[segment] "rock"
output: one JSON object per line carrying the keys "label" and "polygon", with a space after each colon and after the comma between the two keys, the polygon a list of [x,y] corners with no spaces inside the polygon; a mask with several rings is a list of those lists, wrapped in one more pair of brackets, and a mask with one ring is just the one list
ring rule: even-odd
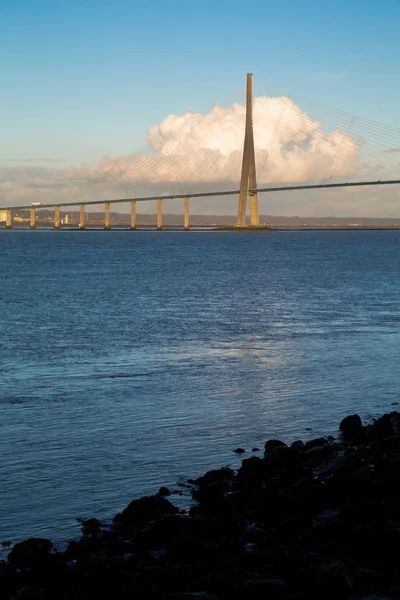
{"label": "rock", "polygon": [[162,597],[166,600],[218,600],[217,597],[207,592],[202,591],[198,592],[181,592],[168,594]]}
{"label": "rock", "polygon": [[329,443],[327,439],[322,437],[323,438],[317,438],[309,441],[305,443],[304,448],[306,451],[316,447],[322,447],[328,445],[329,445]]}
{"label": "rock", "polygon": [[321,594],[321,598],[332,598],[338,600],[347,598],[353,588],[354,582],[353,576],[347,567],[339,560],[331,560],[323,561],[322,559],[321,563],[310,570],[311,584],[316,591]]}
{"label": "rock", "polygon": [[282,446],[277,446],[267,452],[265,452],[264,463],[275,469],[290,468],[297,467],[301,466],[302,462],[302,455],[300,451],[295,448],[291,448],[285,445],[280,445]]}
{"label": "rock", "polygon": [[258,457],[251,457],[242,461],[242,465],[238,472],[237,476],[242,485],[248,486],[249,485],[253,486],[254,485],[261,486],[262,482],[266,475],[266,468],[263,460]]}
{"label": "rock", "polygon": [[98,519],[92,518],[93,519],[88,519],[82,522],[82,533],[85,535],[97,533],[99,531],[102,524]]}
{"label": "rock", "polygon": [[208,485],[212,483],[218,483],[226,481],[234,481],[236,478],[234,471],[227,467],[225,467],[220,469],[208,471],[203,476],[199,477],[192,482],[199,486]]}
{"label": "rock", "polygon": [[53,544],[50,540],[43,538],[29,538],[26,540],[16,544],[14,546],[8,555],[8,561],[11,566],[19,568],[30,567],[37,564],[47,558],[48,555],[53,548]]}
{"label": "rock", "polygon": [[212,512],[219,512],[223,508],[221,504],[225,493],[229,491],[229,483],[225,481],[224,482],[212,483],[207,486],[201,486],[198,490],[194,490],[192,494],[193,499],[197,500],[202,508],[212,509]]}
{"label": "rock", "polygon": [[158,495],[163,497],[170,496],[171,492],[170,491],[167,487],[163,486],[159,488]]}
{"label": "rock", "polygon": [[253,449],[252,447],[252,452],[256,452],[260,451],[260,448],[256,447],[254,447]]}
{"label": "rock", "polygon": [[167,500],[159,496],[153,495],[155,496],[146,496],[132,502],[120,513],[115,516],[113,520],[114,523],[121,523],[135,526],[142,525],[154,520],[159,519],[164,516],[174,514],[180,511]]}
{"label": "rock", "polygon": [[324,461],[328,459],[334,452],[334,450],[330,444],[326,443],[325,445],[311,446],[304,454],[304,460],[306,465],[310,467],[316,467],[320,465]]}
{"label": "rock", "polygon": [[334,475],[337,476],[347,476],[354,475],[356,471],[362,464],[362,457],[357,453],[352,453],[350,454],[345,454],[341,456],[335,456],[320,465],[316,468],[315,473],[319,478],[322,478]]}
{"label": "rock", "polygon": [[240,454],[240,453],[244,453],[245,451],[246,450],[240,447],[239,447],[235,449],[234,452]]}
{"label": "rock", "polygon": [[362,421],[358,414],[354,414],[346,417],[341,421],[339,428],[342,433],[344,440],[349,441],[357,441],[360,437],[363,431]]}
{"label": "rock", "polygon": [[[372,593],[374,594],[368,594],[359,596],[359,595],[355,596],[351,596],[351,600],[392,600],[394,596],[389,596],[384,594],[378,593],[380,594],[376,594]],[[395,596],[398,597],[398,595]]]}
{"label": "rock", "polygon": [[279,440],[268,440],[265,444],[264,448],[265,452],[266,453],[267,453],[274,449],[278,447],[287,447],[287,445],[283,442]]}
{"label": "rock", "polygon": [[266,599],[277,600],[286,596],[288,592],[289,588],[288,584],[282,579],[277,577],[265,577],[261,578],[253,577],[247,578],[237,578],[232,581],[232,590],[237,598],[242,598],[246,600],[253,600]]}
{"label": "rock", "polygon": [[293,442],[290,447],[293,448],[300,450],[304,449],[305,444],[304,443],[302,440],[297,440]]}

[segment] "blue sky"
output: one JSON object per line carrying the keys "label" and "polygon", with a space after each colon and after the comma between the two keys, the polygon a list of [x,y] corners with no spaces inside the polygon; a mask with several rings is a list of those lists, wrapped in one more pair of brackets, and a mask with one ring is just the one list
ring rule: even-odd
{"label": "blue sky", "polygon": [[47,0],[0,0],[0,52],[1,60],[0,101],[0,161],[47,158],[64,160],[67,165],[95,162],[107,154],[128,154],[144,143],[147,130],[169,114],[183,114],[190,107],[205,113],[214,104],[228,106],[234,101],[243,101],[246,71],[253,71],[255,79],[255,93],[260,95],[293,94],[400,128],[400,86],[398,74],[400,51],[400,4],[399,0],[368,4],[360,0],[329,2],[283,0],[279,2],[257,1],[250,2],[207,0],[194,3],[180,0],[139,2],[125,0],[103,1],[73,0],[57,3]]}
{"label": "blue sky", "polygon": [[222,2],[206,0],[200,2],[166,1],[138,2],[124,0],[106,1],[72,0],[60,3],[46,0],[0,0],[0,45],[2,69],[0,102],[1,154],[17,158],[43,156],[65,158],[69,161],[93,160],[108,152],[129,152],[141,143],[147,128],[172,112],[178,115],[190,107],[205,111],[212,105],[241,99],[245,72],[252,71],[255,77],[255,91],[261,94],[278,93],[297,93],[317,102],[391,124],[399,125],[400,87],[398,72],[400,57],[400,38],[398,34],[400,7],[399,0],[368,4],[364,1],[313,2],[285,1]]}

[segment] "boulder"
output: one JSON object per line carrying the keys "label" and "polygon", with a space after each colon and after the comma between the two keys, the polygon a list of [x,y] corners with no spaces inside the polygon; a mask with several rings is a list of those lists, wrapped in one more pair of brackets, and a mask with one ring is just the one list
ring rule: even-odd
{"label": "boulder", "polygon": [[279,440],[271,439],[273,440],[269,440],[266,442],[264,447],[265,453],[267,453],[274,449],[278,447],[287,447],[287,445],[283,442]]}
{"label": "boulder", "polygon": [[354,414],[346,417],[341,421],[339,428],[342,433],[344,440],[349,441],[358,441],[363,433],[363,428],[361,419],[358,414]]}
{"label": "boulder", "polygon": [[131,502],[122,512],[117,514],[112,521],[115,523],[122,523],[127,525],[138,526],[143,525],[151,521],[156,520],[164,516],[171,515],[179,512],[179,509],[173,505],[167,500],[160,496],[155,495],[151,496],[146,496]]}
{"label": "boulder", "polygon": [[346,566],[339,560],[330,559],[328,560],[321,560],[319,564],[313,567],[310,571],[311,587],[319,594],[321,598],[333,598],[336,600],[347,599],[353,588],[354,582],[352,574]]}
{"label": "boulder", "polygon": [[297,467],[301,466],[302,462],[302,452],[295,448],[290,448],[285,445],[280,445],[282,446],[277,446],[267,452],[265,452],[264,463],[274,469],[279,469],[283,468],[285,469]]}
{"label": "boulder", "polygon": [[316,447],[322,447],[328,445],[329,445],[329,443],[327,439],[323,437],[319,438],[317,438],[309,441],[304,444],[304,448],[306,451]]}
{"label": "boulder", "polygon": [[53,544],[50,540],[43,538],[29,538],[22,542],[15,544],[8,556],[8,561],[11,566],[18,568],[22,568],[31,567],[46,559],[53,548]]}

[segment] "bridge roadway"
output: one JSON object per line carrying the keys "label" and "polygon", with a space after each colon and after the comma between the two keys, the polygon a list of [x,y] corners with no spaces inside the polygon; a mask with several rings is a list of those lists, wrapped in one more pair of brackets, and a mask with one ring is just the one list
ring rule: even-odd
{"label": "bridge roadway", "polygon": [[[12,218],[11,211],[26,209],[30,209],[30,228],[36,228],[36,209],[55,208],[54,228],[60,229],[60,208],[75,206],[80,206],[80,214],[79,229],[85,229],[84,206],[105,204],[105,214],[104,229],[111,229],[110,212],[110,204],[131,202],[131,214],[130,229],[136,229],[136,202],[158,201],[157,220],[157,229],[162,229],[162,200],[179,199],[184,199],[184,228],[189,229],[189,199],[193,198],[238,195],[239,189],[222,191],[187,193],[130,198],[126,198],[95,200],[86,200],[66,202],[42,203],[35,203],[11,206],[0,206],[0,212],[6,211],[6,228],[12,228]],[[286,191],[341,188],[346,187],[355,187],[400,184],[400,180],[383,180],[348,182],[313,184],[257,188],[248,190],[248,194],[266,193]]]}

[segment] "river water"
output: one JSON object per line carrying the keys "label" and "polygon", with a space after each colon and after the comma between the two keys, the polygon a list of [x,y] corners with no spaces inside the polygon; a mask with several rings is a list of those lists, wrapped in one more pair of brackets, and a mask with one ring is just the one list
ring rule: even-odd
{"label": "river water", "polygon": [[160,485],[186,490],[178,485],[212,467],[241,464],[233,450],[240,445],[248,451],[275,436],[288,442],[336,432],[340,418],[357,410],[366,420],[395,408],[400,396],[400,231],[289,231],[249,233],[229,232],[144,232],[0,231],[0,541],[42,536],[61,542],[78,534],[78,518],[94,516],[107,520],[133,498],[156,492]]}

